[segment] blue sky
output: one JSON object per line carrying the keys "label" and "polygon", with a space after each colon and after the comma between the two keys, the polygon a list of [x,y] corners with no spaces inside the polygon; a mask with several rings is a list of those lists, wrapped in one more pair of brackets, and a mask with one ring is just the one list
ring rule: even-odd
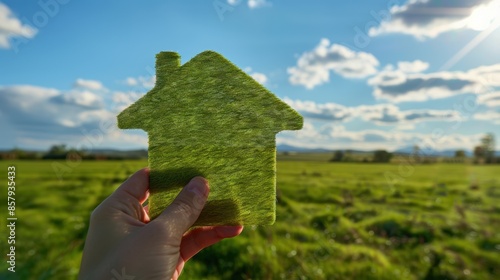
{"label": "blue sky", "polygon": [[140,131],[121,131],[113,124],[117,114],[148,91],[154,84],[154,55],[161,51],[175,51],[181,55],[183,63],[204,50],[213,50],[222,54],[302,114],[305,118],[304,130],[280,133],[277,138],[278,144],[336,149],[396,149],[416,145],[430,149],[472,149],[484,133],[493,132],[500,141],[500,58],[498,46],[500,42],[500,0],[442,0],[291,1],[253,0],[177,1],[93,1],[45,0],[28,2],[0,1],[0,127],[3,132],[0,138],[0,149],[18,148],[45,149],[54,144],[65,143],[73,147],[126,149],[147,147],[147,135]]}

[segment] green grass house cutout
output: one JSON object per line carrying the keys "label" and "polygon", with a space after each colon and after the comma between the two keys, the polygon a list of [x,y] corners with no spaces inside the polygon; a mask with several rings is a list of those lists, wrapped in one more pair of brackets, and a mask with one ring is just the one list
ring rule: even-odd
{"label": "green grass house cutout", "polygon": [[150,187],[149,210],[152,219],[158,216],[172,201],[189,180],[198,175],[203,176],[209,181],[211,189],[207,203],[195,225],[266,225],[273,224],[275,220],[276,182],[276,149],[275,134],[283,130],[297,130],[302,128],[303,118],[299,114],[239,68],[219,54],[212,51],[206,51],[199,54],[183,65],[180,65],[180,56],[174,52],[160,52],[156,57],[156,83],[154,88],[118,115],[118,127],[122,129],[142,129],[148,133],[149,141],[148,153],[150,173]]}

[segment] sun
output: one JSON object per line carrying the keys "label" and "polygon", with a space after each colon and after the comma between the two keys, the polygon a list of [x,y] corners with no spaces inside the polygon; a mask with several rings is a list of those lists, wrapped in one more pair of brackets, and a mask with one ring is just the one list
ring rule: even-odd
{"label": "sun", "polygon": [[485,5],[482,5],[475,9],[472,13],[466,20],[466,24],[468,28],[478,31],[482,31],[487,29],[495,25],[496,27],[500,26],[500,0],[495,0],[490,3]]}

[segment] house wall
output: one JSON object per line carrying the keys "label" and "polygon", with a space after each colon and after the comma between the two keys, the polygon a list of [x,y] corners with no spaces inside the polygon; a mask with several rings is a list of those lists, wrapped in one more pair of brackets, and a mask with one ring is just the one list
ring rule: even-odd
{"label": "house wall", "polygon": [[[164,142],[150,143],[149,150],[149,156],[151,172],[150,179],[152,200],[154,205],[155,195],[160,189],[164,192],[158,195],[157,203],[163,199],[169,201],[173,200],[182,187],[194,176],[204,176],[209,181],[211,188],[209,199],[208,212],[213,212],[224,207],[226,216],[235,223],[256,224],[262,224],[263,219],[269,221],[274,220],[275,194],[275,142],[274,135],[266,137],[254,137],[243,143],[227,141],[224,145],[216,145],[224,141],[212,139],[198,144],[186,141],[170,143],[174,141],[168,139]],[[199,222],[206,224],[218,224],[215,216],[202,214]],[[163,205],[156,205],[160,209],[165,208],[168,204],[163,202]]]}

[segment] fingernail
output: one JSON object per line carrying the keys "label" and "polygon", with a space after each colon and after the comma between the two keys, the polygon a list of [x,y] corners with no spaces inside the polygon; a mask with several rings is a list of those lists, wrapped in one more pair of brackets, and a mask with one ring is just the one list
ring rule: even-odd
{"label": "fingernail", "polygon": [[215,228],[219,236],[225,238],[232,237],[238,235],[243,229],[243,227],[241,226],[219,226]]}
{"label": "fingernail", "polygon": [[202,196],[206,197],[208,194],[208,182],[202,177],[201,177],[197,176],[199,177],[194,177],[188,184],[188,190],[193,192],[201,196]]}

